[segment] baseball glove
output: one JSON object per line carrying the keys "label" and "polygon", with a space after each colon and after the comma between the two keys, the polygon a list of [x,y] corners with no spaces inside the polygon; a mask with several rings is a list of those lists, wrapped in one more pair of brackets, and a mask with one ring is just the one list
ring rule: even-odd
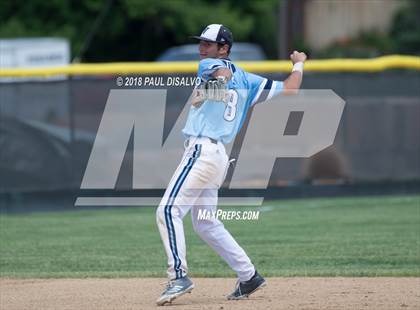
{"label": "baseball glove", "polygon": [[218,101],[222,102],[226,102],[227,94],[227,84],[228,82],[225,76],[218,76],[220,77],[213,78],[203,82],[194,90],[192,100],[192,106],[199,107],[206,100]]}

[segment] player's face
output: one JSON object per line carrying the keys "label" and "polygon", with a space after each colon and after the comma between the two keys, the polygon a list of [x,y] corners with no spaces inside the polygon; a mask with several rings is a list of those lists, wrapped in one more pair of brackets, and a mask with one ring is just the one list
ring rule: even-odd
{"label": "player's face", "polygon": [[199,45],[199,49],[200,59],[211,58],[219,58],[220,56],[218,45],[217,43],[204,41],[200,41]]}

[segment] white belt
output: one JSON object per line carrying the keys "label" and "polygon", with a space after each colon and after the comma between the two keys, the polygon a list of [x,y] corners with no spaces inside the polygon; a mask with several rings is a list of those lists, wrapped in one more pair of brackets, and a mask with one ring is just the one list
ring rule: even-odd
{"label": "white belt", "polygon": [[203,144],[208,143],[217,144],[215,145],[221,144],[221,142],[215,139],[207,137],[199,137],[191,136],[185,141],[184,145],[186,148],[191,145],[197,143]]}

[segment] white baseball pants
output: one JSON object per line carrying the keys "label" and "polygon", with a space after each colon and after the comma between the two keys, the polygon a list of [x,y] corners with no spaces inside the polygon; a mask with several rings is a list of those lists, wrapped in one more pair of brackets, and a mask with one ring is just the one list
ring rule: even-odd
{"label": "white baseball pants", "polygon": [[203,219],[198,217],[199,212],[216,212],[219,188],[223,182],[229,165],[228,158],[223,144],[219,142],[216,144],[206,137],[191,137],[180,164],[176,170],[168,186],[157,210],[156,215],[157,223],[166,252],[168,260],[167,274],[169,279],[181,278],[187,274],[188,270],[186,256],[186,248],[183,224],[183,218],[191,208],[192,223],[195,231],[211,248],[218,253],[237,274],[240,281],[247,281],[254,275],[255,269],[247,255],[219,220],[214,217]]}

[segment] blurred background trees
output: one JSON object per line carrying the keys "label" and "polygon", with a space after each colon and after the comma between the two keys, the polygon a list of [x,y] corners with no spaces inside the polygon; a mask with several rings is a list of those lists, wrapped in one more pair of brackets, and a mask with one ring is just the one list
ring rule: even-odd
{"label": "blurred background trees", "polygon": [[[232,29],[235,41],[247,41],[260,44],[270,59],[279,59],[281,46],[278,42],[282,26],[291,43],[283,47],[286,51],[292,47],[305,49],[314,57],[370,57],[386,54],[397,53],[420,54],[420,1],[412,0],[401,0],[402,5],[394,14],[391,25],[386,33],[367,30],[350,37],[341,38],[320,48],[314,48],[308,44],[303,32],[305,15],[302,8],[313,0],[267,0],[263,1],[245,0],[241,1],[229,0],[223,1],[207,0],[77,0],[30,0],[23,4],[15,1],[0,1],[0,38],[35,37],[55,36],[70,39],[73,57],[84,62],[128,61],[152,61],[163,51],[172,46],[191,43],[189,36],[200,33],[204,26],[210,23],[222,23]],[[281,16],[292,20],[288,23],[282,23]],[[281,15],[281,8],[286,9],[285,14]]]}
{"label": "blurred background trees", "polygon": [[409,0],[407,1],[401,1],[402,5],[396,10],[392,16],[390,24],[386,32],[381,32],[376,29],[361,32],[354,36],[335,41],[330,45],[319,51],[316,56],[320,58],[341,57],[375,57],[387,54],[405,54],[420,55],[420,1],[416,0]]}

